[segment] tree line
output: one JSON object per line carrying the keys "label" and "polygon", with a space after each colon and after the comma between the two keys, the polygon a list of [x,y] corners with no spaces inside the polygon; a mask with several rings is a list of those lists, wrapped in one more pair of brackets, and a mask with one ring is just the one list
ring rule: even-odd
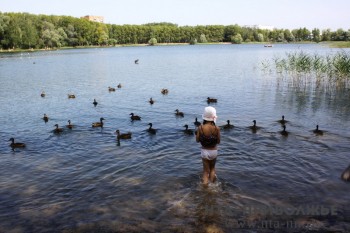
{"label": "tree line", "polygon": [[291,42],[312,41],[316,42],[327,41],[350,41],[350,29],[347,30],[339,29],[335,31],[328,29],[322,30],[315,28],[310,31],[306,27],[292,30],[286,29],[275,29],[271,30],[248,27],[242,27],[236,24],[227,26],[219,25],[178,26],[177,24],[167,23],[152,23],[140,25],[122,25],[108,24],[93,22],[83,18],[77,18],[69,16],[37,15],[26,13],[0,13],[0,49],[35,49],[84,46],[103,46],[123,44],[144,44],[167,43],[204,43],[227,42],[233,43],[252,42]]}

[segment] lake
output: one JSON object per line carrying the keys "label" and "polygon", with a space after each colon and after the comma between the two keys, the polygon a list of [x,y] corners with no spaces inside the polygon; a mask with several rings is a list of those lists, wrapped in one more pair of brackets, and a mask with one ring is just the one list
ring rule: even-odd
{"label": "lake", "polygon": [[[214,45],[129,47],[64,50],[9,54],[0,54],[0,165],[0,232],[231,232],[235,231],[246,232],[304,231],[308,230],[350,232],[350,183],[341,180],[340,175],[350,162],[350,145],[349,122],[350,118],[349,89],[330,93],[307,86],[299,86],[271,70],[261,69],[261,63],[285,56],[287,52],[300,51],[325,55],[340,51],[315,44],[277,44],[270,48],[259,45]],[[219,181],[206,187],[201,184],[202,162],[200,158],[200,147],[194,136],[184,134],[184,124],[195,131],[195,118],[201,121],[207,97],[217,98],[218,102],[211,105],[217,109],[217,125],[222,126],[228,120],[236,126],[231,130],[222,130],[216,167]],[[280,135],[281,124],[277,122],[283,114],[287,121],[288,138]],[[123,133],[132,132],[132,139],[116,141],[116,129]],[[11,149],[9,138],[26,144],[25,148]],[[105,119],[103,128],[92,128],[92,122],[98,122],[101,117]],[[248,128],[254,119],[261,129],[254,133]],[[323,135],[315,135],[312,131],[318,125],[325,131]],[[141,121],[130,121],[130,113],[141,116]],[[147,131],[150,122],[157,131],[153,136]],[[183,118],[174,116],[176,108],[185,113]],[[54,133],[55,123],[64,129],[62,133]],[[64,127],[69,119],[74,126],[72,130]],[[160,92],[163,88],[170,90],[166,96]],[[45,113],[50,118],[47,123],[42,119]],[[67,94],[74,94],[76,99],[69,99]],[[115,87],[116,91],[109,92],[107,87]],[[151,97],[156,102],[152,105],[148,102]],[[44,90],[46,97],[39,96]],[[94,98],[99,104],[93,106]]]}

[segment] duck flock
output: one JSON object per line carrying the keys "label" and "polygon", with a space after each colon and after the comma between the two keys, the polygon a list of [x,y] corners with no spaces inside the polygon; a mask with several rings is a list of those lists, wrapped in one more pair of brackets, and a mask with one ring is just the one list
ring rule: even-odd
{"label": "duck flock", "polygon": [[[71,120],[67,120],[68,124],[64,128],[59,126],[58,123],[54,125],[53,133],[58,134],[62,133],[66,130],[73,130],[75,126],[72,124]],[[125,139],[132,139],[132,132],[122,133],[117,128],[116,133],[116,140]],[[283,130],[279,132],[282,136],[288,136],[288,132],[286,129],[286,125],[288,122],[283,114],[282,119],[277,121],[282,125]],[[12,136],[9,141],[11,141],[10,147],[13,149],[16,148],[24,148],[26,143],[19,142],[15,142],[15,140]],[[105,118],[100,117],[99,121],[91,123],[91,127],[96,128],[103,128]],[[247,127],[255,134],[261,127],[257,125],[257,120],[252,120],[253,124]],[[188,135],[194,135],[197,131],[190,129],[189,124],[185,124],[183,132]],[[228,119],[225,125],[219,127],[224,130],[229,130],[235,127]],[[158,130],[153,128],[153,124],[149,122],[147,131],[151,134],[156,134]],[[141,116],[130,113],[130,121],[141,121]],[[181,111],[179,109],[175,109],[174,113],[176,117],[182,118],[186,115]],[[320,130],[318,124],[313,131],[316,135],[323,135],[324,131]],[[217,103],[218,100],[215,98],[207,97],[206,101],[208,105],[212,103]],[[46,124],[49,120],[49,116],[44,112],[42,119]],[[196,128],[202,124],[197,117],[193,123]],[[161,89],[161,94],[166,95],[170,92],[167,88]],[[155,103],[154,99],[151,97],[148,102],[151,106]],[[68,94],[68,99],[74,99],[77,97],[73,94]],[[112,87],[108,87],[108,92],[113,92],[117,90]],[[96,107],[99,103],[94,98],[92,104]],[[44,91],[39,95],[43,98],[45,98],[46,94]],[[122,88],[122,86],[119,82],[117,88]]]}
{"label": "duck flock", "polygon": [[[54,124],[53,134],[60,134],[66,130],[74,130],[74,124],[72,124],[71,120],[67,120],[68,124],[64,128],[59,126],[58,124]],[[182,127],[186,128],[183,130],[184,134],[190,135],[194,135],[196,132],[196,130],[201,124],[196,117],[194,123],[196,129],[191,129],[187,123]],[[277,121],[281,124],[282,130],[278,133],[284,137],[288,137],[289,133],[287,130],[287,124],[288,122],[283,115],[281,119]],[[119,140],[126,140],[132,138],[132,132],[127,132],[123,133],[118,129],[116,129],[116,139],[119,145]],[[13,151],[17,148],[25,148],[26,144],[22,142],[16,142],[14,136],[8,140],[12,142],[9,145]],[[91,127],[96,128],[103,128],[105,119],[102,116],[99,121],[91,123]],[[253,125],[246,127],[254,133],[256,133],[261,127],[257,125],[257,120],[252,120]],[[227,120],[225,125],[219,126],[222,130],[229,130],[234,129],[235,125],[231,124],[230,120]],[[350,165],[343,173],[341,177],[343,180],[350,181]],[[148,123],[148,127],[147,129],[148,133],[153,134],[157,134],[157,129],[154,129],[152,123]],[[316,128],[312,132],[316,135],[322,135],[326,132],[320,129],[319,125],[316,125]],[[130,121],[140,121],[142,117],[134,114],[134,113],[130,113]],[[206,101],[208,104],[217,103],[218,100],[215,98],[207,97]],[[178,109],[175,109],[175,116],[180,118],[184,117],[184,113]],[[160,92],[164,95],[168,95],[169,91],[167,88],[162,88]],[[49,120],[49,116],[44,113],[42,119],[46,124]],[[67,95],[69,99],[74,99],[77,97],[71,93]],[[108,89],[109,92],[115,92],[117,89],[109,86]],[[155,100],[151,97],[148,102],[151,105],[155,104]],[[94,98],[92,103],[95,107],[99,104]],[[43,90],[40,95],[43,98],[45,98],[46,94]],[[118,89],[122,88],[121,82],[117,86]],[[135,64],[138,64],[139,60],[135,60]]]}

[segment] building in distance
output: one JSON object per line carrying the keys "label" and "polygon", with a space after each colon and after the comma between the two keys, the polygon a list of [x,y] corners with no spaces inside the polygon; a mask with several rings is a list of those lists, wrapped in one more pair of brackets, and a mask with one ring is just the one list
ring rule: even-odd
{"label": "building in distance", "polygon": [[87,15],[82,17],[80,17],[86,19],[90,21],[102,23],[104,22],[104,17],[102,16],[97,16]]}

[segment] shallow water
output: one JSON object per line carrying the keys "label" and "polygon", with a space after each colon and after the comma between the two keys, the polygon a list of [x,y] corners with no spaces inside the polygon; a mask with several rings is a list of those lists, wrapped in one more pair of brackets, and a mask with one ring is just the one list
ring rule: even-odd
{"label": "shallow water", "polygon": [[[298,50],[321,54],[333,53],[337,50],[314,45],[277,45],[272,48],[265,48],[260,45],[198,45],[190,46],[127,47],[104,49],[82,49],[1,55],[0,62],[0,155],[0,232],[189,232],[229,232],[243,227],[245,232],[290,230],[286,222],[293,221],[302,230],[337,230],[345,232],[350,230],[349,184],[340,180],[340,174],[349,164],[350,136],[348,132],[350,115],[349,92],[337,92],[330,95],[282,81],[274,72],[262,71],[261,62]],[[183,133],[185,123],[194,130],[194,119],[200,118],[208,96],[217,98],[218,125],[224,125],[228,119],[236,127],[231,130],[223,130],[217,165],[218,182],[205,188],[200,183],[202,165],[199,155],[199,147],[194,138]],[[308,205],[337,209],[336,214],[323,215],[316,211],[309,214],[269,214],[253,211],[247,213],[247,209],[265,207],[293,208]],[[64,128],[70,118],[75,127],[58,135],[53,133],[55,123]],[[288,138],[279,135],[281,127],[277,120],[286,115]],[[116,128],[123,132],[132,132],[132,139],[116,142]],[[8,139],[12,137],[17,141],[26,143],[26,148],[11,150]],[[262,128],[254,134],[248,128],[255,118]],[[103,129],[90,127],[101,117],[105,118]],[[312,131],[318,123],[325,132],[323,136],[314,135]],[[150,135],[147,130],[150,121],[157,130],[157,135]],[[130,112],[142,116],[142,121],[130,121]],[[175,108],[186,113],[184,118],[175,117]],[[122,88],[110,93],[108,87],[116,87],[121,82]],[[169,95],[161,95],[161,88],[169,88]],[[42,119],[44,112],[51,118],[46,124]],[[274,221],[274,226],[262,224],[262,220]],[[68,99],[68,93],[75,93],[76,99]],[[156,101],[152,106],[148,102],[150,96]],[[95,108],[92,104],[94,97],[99,102]],[[255,227],[238,225],[256,223]],[[45,99],[39,96],[43,90],[46,94]],[[134,59],[140,59],[139,65],[134,64]]]}

